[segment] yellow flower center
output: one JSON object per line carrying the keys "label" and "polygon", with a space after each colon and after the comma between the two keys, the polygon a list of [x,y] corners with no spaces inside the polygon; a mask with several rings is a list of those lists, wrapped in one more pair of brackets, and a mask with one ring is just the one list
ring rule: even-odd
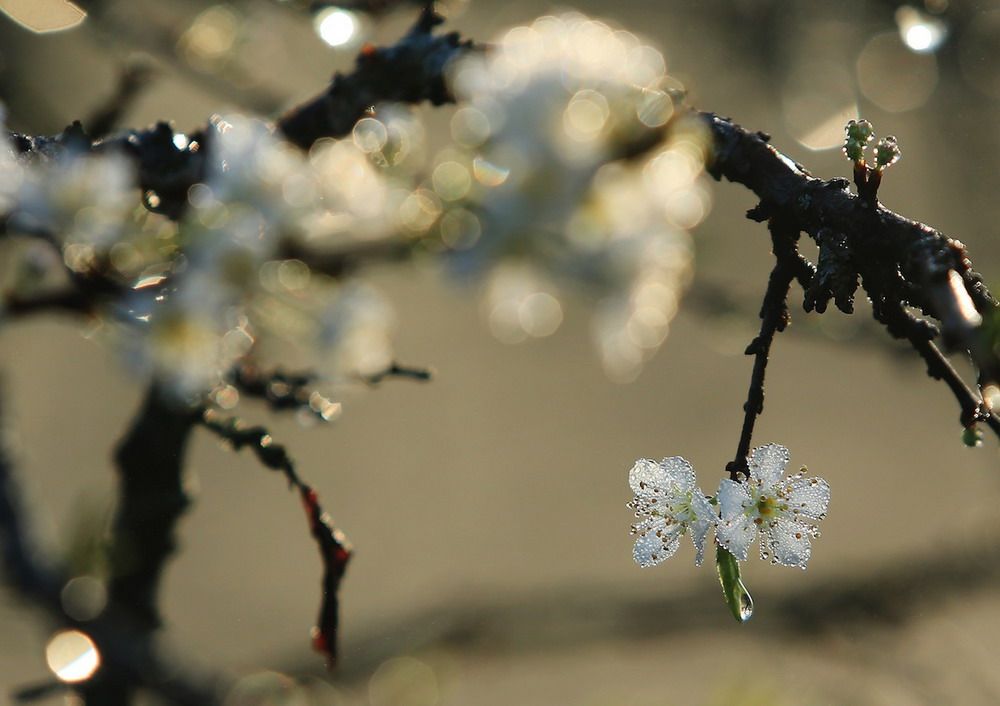
{"label": "yellow flower center", "polygon": [[774,514],[777,508],[777,503],[775,498],[765,496],[761,496],[758,500],[757,507],[758,514],[762,517],[766,517]]}

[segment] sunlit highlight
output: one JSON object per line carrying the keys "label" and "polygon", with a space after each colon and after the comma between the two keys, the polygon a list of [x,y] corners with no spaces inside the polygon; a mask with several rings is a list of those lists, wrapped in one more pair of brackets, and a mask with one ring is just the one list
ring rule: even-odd
{"label": "sunlit highlight", "polygon": [[935,56],[931,53],[917,53],[907,46],[896,31],[876,35],[870,39],[857,59],[857,77],[859,86],[866,97],[887,112],[903,112],[921,107],[929,100],[938,82],[938,70]]}
{"label": "sunlit highlight", "polygon": [[89,636],[77,630],[65,630],[55,634],[48,643],[45,650],[47,665],[57,678],[68,683],[77,683],[88,679],[97,671],[101,662],[100,655],[95,644]]}
{"label": "sunlit highlight", "polygon": [[358,29],[358,22],[353,12],[339,8],[326,8],[317,14],[314,19],[314,28],[321,39],[330,46],[337,47],[347,45],[354,39]]}
{"label": "sunlit highlight", "polygon": [[943,21],[929,16],[910,6],[905,5],[898,8],[895,16],[900,35],[903,41],[909,49],[917,53],[933,53],[941,46],[947,36],[947,27]]}

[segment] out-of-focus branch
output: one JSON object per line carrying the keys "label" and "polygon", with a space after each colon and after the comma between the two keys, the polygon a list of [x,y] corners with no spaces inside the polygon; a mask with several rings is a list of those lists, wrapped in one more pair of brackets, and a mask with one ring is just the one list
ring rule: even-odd
{"label": "out-of-focus branch", "polygon": [[[372,107],[382,102],[431,103],[438,105],[453,100],[445,81],[445,68],[453,59],[476,49],[471,41],[461,40],[456,32],[434,35],[433,30],[442,20],[428,6],[408,33],[394,45],[387,47],[364,46],[353,72],[345,75],[336,75],[328,88],[318,96],[294,109],[277,121],[276,127],[289,141],[306,149],[320,137],[338,137],[349,133],[356,122]],[[204,177],[207,157],[211,150],[211,128],[205,128],[186,134],[186,142],[175,142],[175,131],[168,123],[162,121],[149,129],[128,131],[97,142],[77,122],[58,135],[52,137],[11,134],[16,148],[23,154],[51,157],[67,149],[122,152],[136,162],[141,190],[155,192],[158,197],[157,211],[176,219],[186,210],[188,189]]]}
{"label": "out-of-focus branch", "polygon": [[[30,539],[22,501],[15,482],[12,461],[4,446],[0,442],[0,550],[2,557],[4,583],[24,599],[43,609],[60,623],[83,631],[95,642],[102,661],[98,679],[116,679],[133,686],[141,686],[158,694],[168,702],[190,706],[210,706],[221,702],[221,681],[188,676],[174,664],[169,664],[151,642],[148,631],[134,622],[133,616],[112,602],[102,614],[92,620],[81,621],[66,614],[62,600],[62,589],[70,577],[44,560],[41,552]],[[47,687],[31,690],[43,694]],[[115,704],[112,700],[98,703]]]}
{"label": "out-of-focus branch", "polygon": [[431,30],[443,21],[427,4],[414,26],[395,46],[384,48],[365,46],[358,57],[354,72],[348,75],[337,75],[324,93],[292,110],[278,121],[277,126],[291,141],[306,148],[319,138],[346,134],[371,107],[383,102],[419,103],[425,101],[439,105],[453,100],[445,81],[445,67],[455,58],[473,49],[472,41],[462,41],[456,32],[435,36]]}
{"label": "out-of-focus branch", "polygon": [[345,534],[335,527],[329,515],[325,513],[313,488],[301,480],[285,447],[275,442],[267,430],[260,426],[248,426],[235,418],[225,418],[213,410],[205,410],[198,420],[202,425],[230,443],[236,449],[249,447],[265,467],[282,472],[290,485],[298,492],[309,523],[310,531],[319,548],[324,570],[322,580],[322,599],[317,623],[313,630],[313,647],[325,655],[330,669],[336,664],[339,621],[339,588],[352,553],[352,547]]}
{"label": "out-of-focus branch", "polygon": [[84,122],[89,134],[94,140],[103,138],[115,128],[127,110],[131,107],[141,91],[147,87],[153,72],[151,67],[143,63],[132,63],[125,67],[121,74],[114,94],[102,105],[97,108]]}
{"label": "out-of-focus branch", "polygon": [[[109,604],[116,612],[126,616],[140,634],[150,636],[162,624],[157,601],[160,581],[167,560],[175,549],[175,525],[189,503],[183,486],[182,475],[186,445],[198,417],[190,410],[179,406],[154,382],[148,388],[139,413],[115,454],[119,477],[119,497],[109,554],[110,565]],[[113,706],[130,704],[134,684],[124,675],[105,669],[82,690],[88,705]]]}
{"label": "out-of-focus branch", "polygon": [[431,370],[426,368],[421,368],[403,365],[393,360],[391,364],[382,370],[362,376],[362,380],[367,384],[373,386],[378,385],[386,379],[391,378],[401,378],[408,379],[420,382],[426,382],[431,380],[433,374]]}

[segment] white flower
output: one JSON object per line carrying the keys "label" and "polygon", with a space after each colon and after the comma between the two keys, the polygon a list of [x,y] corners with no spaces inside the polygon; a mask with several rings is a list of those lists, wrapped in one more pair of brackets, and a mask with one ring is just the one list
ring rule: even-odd
{"label": "white flower", "polygon": [[4,214],[12,208],[15,202],[16,196],[23,178],[23,167],[19,164],[12,145],[7,138],[7,130],[4,120],[5,116],[2,104],[0,104],[0,215]]}
{"label": "white flower", "polygon": [[818,530],[812,523],[825,518],[830,498],[829,484],[821,478],[805,478],[804,470],[788,478],[781,478],[789,459],[788,448],[775,444],[768,444],[754,449],[748,458],[750,478],[741,483],[725,479],[720,484],[718,495],[721,518],[717,526],[717,543],[743,562],[747,559],[749,546],[757,536],[758,530],[762,533],[760,544],[761,557],[786,566],[796,566],[805,569],[811,554],[810,538],[819,536]]}
{"label": "white flower", "polygon": [[117,243],[132,223],[131,216],[138,200],[133,165],[121,154],[85,154],[67,153],[52,161],[24,168],[18,176],[16,160],[12,162],[9,153],[7,157],[0,157],[0,180],[12,182],[0,187],[0,209],[4,208],[3,202],[13,199],[11,217],[14,228],[48,232],[66,244],[79,244],[91,249],[108,250]]}
{"label": "white flower", "polygon": [[[441,156],[437,169],[456,176],[433,185],[440,198],[475,215],[474,237],[455,248],[451,262],[459,274],[481,274],[507,260],[525,261],[554,280],[582,283],[598,302],[593,322],[594,334],[605,370],[615,381],[631,381],[664,341],[689,275],[693,252],[688,231],[704,218],[709,208],[708,192],[700,182],[709,136],[700,123],[678,116],[663,130],[675,109],[662,54],[631,34],[578,14],[542,17],[529,26],[515,27],[491,46],[491,52],[471,55],[450,68],[451,87],[462,104],[451,124],[455,145]],[[506,306],[504,316],[515,325],[493,326],[495,306],[490,302],[492,328],[506,341],[534,336],[522,322],[529,317]],[[556,312],[555,302],[545,298],[547,311]],[[642,160],[634,151],[644,144]],[[550,330],[547,319],[539,330]]]}
{"label": "white flower", "polygon": [[681,536],[690,529],[696,552],[696,564],[700,565],[703,559],[705,538],[709,529],[716,521],[716,514],[700,489],[696,487],[694,469],[683,457],[664,458],[660,463],[645,459],[639,459],[629,473],[629,484],[636,496],[627,506],[636,510],[635,515],[641,520],[631,528],[637,536],[633,552],[634,560],[642,567],[654,566],[673,555],[679,546]]}

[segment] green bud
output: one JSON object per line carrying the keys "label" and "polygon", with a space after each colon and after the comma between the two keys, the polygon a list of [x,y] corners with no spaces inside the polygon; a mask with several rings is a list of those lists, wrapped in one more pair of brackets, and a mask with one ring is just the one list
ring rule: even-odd
{"label": "green bud", "polygon": [[890,166],[900,159],[901,153],[896,141],[896,137],[890,136],[880,140],[875,148],[875,164],[877,169],[881,171]]}
{"label": "green bud", "polygon": [[983,432],[974,424],[965,428],[962,435],[962,441],[967,447],[974,448],[982,446],[983,442]]}
{"label": "green bud", "polygon": [[870,122],[863,119],[859,121],[853,120],[849,121],[845,128],[847,140],[852,140],[860,143],[863,147],[874,138],[874,130]]}
{"label": "green bud", "polygon": [[725,600],[733,616],[741,623],[749,620],[753,612],[753,600],[741,580],[739,562],[730,552],[718,545],[716,565]]}
{"label": "green bud", "polygon": [[849,137],[845,142],[843,149],[846,156],[853,162],[857,163],[863,161],[864,151],[864,145],[860,142]]}

